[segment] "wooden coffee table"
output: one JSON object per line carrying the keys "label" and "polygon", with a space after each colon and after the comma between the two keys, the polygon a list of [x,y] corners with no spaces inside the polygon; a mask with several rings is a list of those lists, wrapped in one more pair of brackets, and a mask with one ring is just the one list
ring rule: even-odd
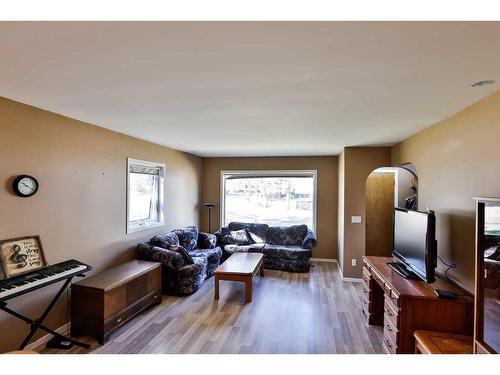
{"label": "wooden coffee table", "polygon": [[257,253],[234,253],[223,263],[215,270],[215,292],[214,299],[219,300],[219,281],[221,280],[245,282],[245,299],[246,303],[250,303],[252,300],[252,284],[254,276],[260,272],[260,276],[264,276],[263,258],[263,254]]}

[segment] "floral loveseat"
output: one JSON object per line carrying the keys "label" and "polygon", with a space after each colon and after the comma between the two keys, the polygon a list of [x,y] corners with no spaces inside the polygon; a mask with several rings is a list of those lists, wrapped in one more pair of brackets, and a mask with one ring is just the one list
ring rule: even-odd
{"label": "floral loveseat", "polygon": [[147,243],[138,243],[137,248],[140,259],[162,263],[162,281],[163,293],[167,294],[182,295],[190,294],[200,288],[205,279],[213,275],[221,260],[222,252],[221,248],[216,246],[216,236],[208,233],[199,232],[197,227],[192,226],[181,229],[177,229],[165,234],[155,236]]}
{"label": "floral loveseat", "polygon": [[306,225],[297,225],[286,227],[270,227],[266,224],[231,222],[228,227],[224,227],[215,233],[217,237],[217,245],[223,248],[223,253],[222,262],[235,252],[256,252],[264,254],[264,268],[273,269],[294,272],[308,272],[310,268],[311,249],[316,246],[317,242],[313,233]]}

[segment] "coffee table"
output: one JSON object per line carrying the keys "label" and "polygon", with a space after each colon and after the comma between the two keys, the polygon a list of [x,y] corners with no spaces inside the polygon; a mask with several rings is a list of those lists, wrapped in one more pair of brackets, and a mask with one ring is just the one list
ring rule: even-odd
{"label": "coffee table", "polygon": [[234,253],[223,263],[215,270],[215,292],[214,299],[219,300],[219,280],[236,281],[245,283],[245,299],[246,303],[252,302],[252,284],[254,276],[260,272],[260,276],[264,276],[263,258],[263,254],[257,253]]}

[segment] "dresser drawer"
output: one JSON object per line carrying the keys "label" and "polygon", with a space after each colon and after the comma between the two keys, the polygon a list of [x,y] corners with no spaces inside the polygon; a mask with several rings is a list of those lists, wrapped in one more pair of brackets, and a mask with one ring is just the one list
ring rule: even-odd
{"label": "dresser drawer", "polygon": [[371,305],[367,295],[364,293],[362,293],[361,296],[362,307],[369,313],[371,313],[370,305]]}
{"label": "dresser drawer", "polygon": [[370,288],[363,284],[362,285],[362,296],[368,301],[370,301],[371,293]]}
{"label": "dresser drawer", "polygon": [[362,279],[363,283],[365,283],[368,287],[370,282],[371,277],[369,271],[365,266],[362,271]]}
{"label": "dresser drawer", "polygon": [[399,297],[392,289],[388,283],[385,283],[384,286],[384,290],[386,297],[390,299],[392,303],[396,306],[399,306]]}
{"label": "dresser drawer", "polygon": [[383,341],[382,344],[383,349],[385,354],[397,354],[392,346],[392,343],[391,345],[390,343],[391,347],[390,349],[388,345],[387,345],[385,341]]}
{"label": "dresser drawer", "polygon": [[398,344],[399,342],[399,330],[395,327],[387,314],[384,314],[384,329],[383,327],[384,332],[384,336],[390,337],[394,343]]}
{"label": "dresser drawer", "polygon": [[398,312],[399,310],[391,301],[386,294],[384,301],[384,321],[386,320],[391,323],[394,327],[398,329],[399,327],[399,316]]}
{"label": "dresser drawer", "polygon": [[399,353],[397,344],[393,341],[392,337],[384,328],[383,344],[385,352],[389,354],[395,354]]}

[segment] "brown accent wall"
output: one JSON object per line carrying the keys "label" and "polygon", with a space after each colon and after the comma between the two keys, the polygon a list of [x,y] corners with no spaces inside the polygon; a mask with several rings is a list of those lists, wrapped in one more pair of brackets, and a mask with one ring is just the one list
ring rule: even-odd
{"label": "brown accent wall", "polygon": [[[365,203],[366,179],[373,170],[379,167],[390,166],[391,158],[391,147],[346,147],[343,152],[343,163],[344,167],[343,194],[344,204],[343,208],[344,212],[343,233],[344,233],[341,269],[344,277],[361,278],[362,257],[365,253]],[[355,224],[351,223],[351,216],[362,216],[362,222]],[[352,266],[352,259],[357,259],[357,266]]]}
{"label": "brown accent wall", "polygon": [[[203,158],[203,202],[213,202],[218,203],[213,212],[212,230],[220,227],[220,171],[225,170],[317,170],[317,233],[318,245],[313,251],[313,257],[337,259],[337,238],[338,160],[338,156],[327,156],[323,157],[292,157],[218,158]],[[204,208],[201,212],[201,221],[203,229],[208,230],[207,212]]]}
{"label": "brown accent wall", "polygon": [[344,221],[345,215],[345,155],[345,149],[343,149],[339,155],[338,160],[338,236],[337,234],[338,239],[337,260],[339,269],[343,272],[344,256],[344,231],[345,225]]}
{"label": "brown accent wall", "polygon": [[[52,263],[74,258],[92,265],[97,272],[135,257],[135,245],[140,241],[147,240],[155,233],[186,225],[198,224],[202,160],[198,157],[143,141],[69,118],[0,97],[0,239],[36,234],[40,235],[48,261]],[[166,164],[165,226],[127,235],[125,231],[126,211],[126,157],[162,162]],[[0,311],[0,352],[15,349],[29,330],[26,324]],[[59,286],[51,286],[12,300],[8,306],[32,317],[38,316]],[[38,178],[40,186],[38,193],[30,198],[21,198],[14,195],[10,188],[14,175],[29,174]],[[47,320],[48,327],[58,328],[67,322],[68,308],[64,297]]]}
{"label": "brown accent wall", "polygon": [[[469,291],[473,291],[474,273],[475,210],[473,196],[500,196],[500,91],[497,92],[439,123],[418,133],[404,141],[392,147],[392,165],[411,162],[416,166],[419,183],[419,209],[424,210],[428,207],[436,211],[437,223],[438,254],[447,262],[457,263],[457,269],[450,272],[450,276]],[[443,271],[443,265],[439,263],[439,269]]]}

